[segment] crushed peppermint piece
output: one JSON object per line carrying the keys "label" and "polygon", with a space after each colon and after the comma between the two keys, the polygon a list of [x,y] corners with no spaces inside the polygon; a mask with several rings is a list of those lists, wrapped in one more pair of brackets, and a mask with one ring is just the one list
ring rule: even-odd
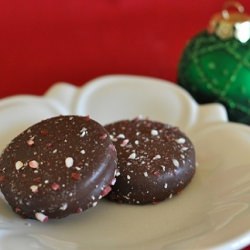
{"label": "crushed peppermint piece", "polygon": [[129,141],[129,139],[124,139],[122,143],[121,142],[120,146],[123,147],[127,145]]}
{"label": "crushed peppermint piece", "polygon": [[80,171],[81,169],[81,167],[75,167],[76,170]]}
{"label": "crushed peppermint piece", "polygon": [[60,189],[60,185],[57,183],[53,183],[51,186],[51,188],[55,191],[59,189]]}
{"label": "crushed peppermint piece", "polygon": [[32,146],[35,142],[34,141],[34,137],[32,137],[28,140],[27,141],[28,146]]}
{"label": "crushed peppermint piece", "polygon": [[148,177],[148,173],[146,172],[144,172],[144,176],[147,177]]}
{"label": "crushed peppermint piece", "polygon": [[153,159],[154,160],[161,159],[161,155],[157,154],[159,155],[154,156]]}
{"label": "crushed peppermint piece", "polygon": [[80,137],[84,137],[87,133],[87,129],[84,127],[83,127],[80,132],[81,132]]}
{"label": "crushed peppermint piece", "polygon": [[28,162],[30,163],[28,164],[30,168],[37,169],[39,167],[39,163],[37,161],[33,160]]}
{"label": "crushed peppermint piece", "polygon": [[125,135],[124,134],[120,134],[116,137],[120,139],[125,139]]}
{"label": "crushed peppermint piece", "polygon": [[67,168],[71,168],[73,166],[74,162],[73,158],[71,157],[67,157],[65,160],[65,164]]}
{"label": "crushed peppermint piece", "polygon": [[91,198],[93,200],[95,200],[95,196],[92,195]]}
{"label": "crushed peppermint piece", "polygon": [[169,196],[169,198],[170,200],[173,196],[172,192]]}
{"label": "crushed peppermint piece", "polygon": [[136,139],[134,143],[137,145],[139,144],[139,141],[137,140]]}
{"label": "crushed peppermint piece", "polygon": [[45,215],[45,214],[38,212],[36,213],[35,214],[35,218],[41,222],[47,222],[48,220],[48,216]]}
{"label": "crushed peppermint piece", "polygon": [[47,184],[49,183],[49,180],[45,180],[44,183]]}
{"label": "crushed peppermint piece", "polygon": [[38,191],[38,186],[37,185],[34,185],[30,186],[30,188],[33,193],[37,193]]}
{"label": "crushed peppermint piece", "polygon": [[172,159],[172,161],[175,167],[179,167],[180,165],[178,160],[174,159]]}
{"label": "crushed peppermint piece", "polygon": [[166,188],[167,190],[168,185],[166,182],[164,185],[165,190]]}
{"label": "crushed peppermint piece", "polygon": [[185,138],[180,138],[175,141],[179,144],[181,144],[185,143],[186,139],[185,141]]}
{"label": "crushed peppermint piece", "polygon": [[72,172],[71,174],[71,178],[76,181],[80,180],[81,178],[81,174],[77,172]]}
{"label": "crushed peppermint piece", "polygon": [[153,136],[157,136],[159,134],[157,130],[153,129],[151,131],[151,135]]}
{"label": "crushed peppermint piece", "polygon": [[115,172],[114,176],[116,177],[120,176],[120,173],[118,169],[116,169]]}
{"label": "crushed peppermint piece", "polygon": [[85,154],[87,152],[85,150],[81,150],[80,152],[81,154]]}
{"label": "crushed peppermint piece", "polygon": [[112,187],[114,184],[115,186],[116,180],[116,178],[113,178],[111,182]]}
{"label": "crushed peppermint piece", "polygon": [[79,207],[76,212],[77,213],[81,213],[83,211],[82,208]]}
{"label": "crushed peppermint piece", "polygon": [[188,149],[188,147],[183,147],[182,146],[181,151],[187,151]]}
{"label": "crushed peppermint piece", "polygon": [[107,134],[104,134],[100,136],[100,140],[101,139],[103,140],[107,138]]}
{"label": "crushed peppermint piece", "polygon": [[72,191],[71,193],[70,191],[69,196],[72,197],[73,195]]}
{"label": "crushed peppermint piece", "polygon": [[128,159],[135,159],[136,157],[136,153],[134,151],[133,153],[129,155]]}
{"label": "crushed peppermint piece", "polygon": [[46,136],[48,135],[48,130],[44,129],[43,128],[40,132],[41,135]]}
{"label": "crushed peppermint piece", "polygon": [[103,197],[105,196],[112,190],[110,186],[106,186],[103,190],[100,195]]}
{"label": "crushed peppermint piece", "polygon": [[24,165],[22,161],[17,161],[15,164],[15,166],[16,170],[17,170],[21,169]]}
{"label": "crushed peppermint piece", "polygon": [[127,175],[127,179],[130,180],[131,179],[130,175]]}
{"label": "crushed peppermint piece", "polygon": [[94,203],[93,201],[92,207],[95,207],[96,206],[98,202],[96,200]]}
{"label": "crushed peppermint piece", "polygon": [[54,154],[57,153],[57,149],[54,149],[52,153]]}
{"label": "crushed peppermint piece", "polygon": [[166,169],[167,168],[163,165],[161,165],[162,170],[165,171]]}

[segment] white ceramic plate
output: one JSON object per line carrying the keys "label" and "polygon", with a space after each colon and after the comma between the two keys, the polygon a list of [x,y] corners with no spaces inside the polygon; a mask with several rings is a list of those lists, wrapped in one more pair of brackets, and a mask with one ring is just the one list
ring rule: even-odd
{"label": "white ceramic plate", "polygon": [[218,104],[199,106],[188,93],[179,87],[165,81],[151,78],[128,76],[109,76],[96,79],[80,88],[64,83],[54,85],[43,97],[31,96],[16,96],[0,100],[0,152],[11,139],[28,126],[43,119],[60,114],[70,114],[89,115],[103,124],[120,119],[133,118],[139,114],[157,120],[179,126],[183,130],[190,136],[196,146],[198,166],[196,174],[190,185],[178,196],[157,205],[138,206],[120,205],[101,200],[98,206],[80,215],[73,215],[61,220],[42,223],[35,221],[21,219],[12,212],[4,200],[0,200],[0,249],[50,249],[71,250],[75,249],[94,250],[106,250],[126,249],[137,250],[182,249],[238,249],[250,243],[250,210],[249,206],[250,196],[250,128],[244,125],[229,123],[224,107]]}

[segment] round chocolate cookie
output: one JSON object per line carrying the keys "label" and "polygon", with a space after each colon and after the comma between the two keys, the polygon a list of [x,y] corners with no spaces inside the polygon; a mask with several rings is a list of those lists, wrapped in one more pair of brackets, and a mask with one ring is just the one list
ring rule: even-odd
{"label": "round chocolate cookie", "polygon": [[114,187],[107,197],[108,199],[122,203],[137,204],[155,203],[171,197],[181,191],[191,180],[195,172],[195,153],[193,145],[186,135],[177,128],[163,123],[141,119],[136,119],[132,120],[125,120],[116,122],[105,127],[110,134],[111,139],[116,147],[118,158],[118,169],[120,174]]}
{"label": "round chocolate cookie", "polygon": [[30,218],[37,219],[43,222],[51,218],[61,218],[73,213],[78,213],[97,205],[99,199],[106,195],[111,189],[110,185],[114,184],[115,180],[117,155],[114,146],[111,141],[106,130],[99,124],[88,117],[72,116],[58,116],[40,122],[27,129],[13,140],[4,151],[0,159],[0,187],[3,194],[10,205],[15,212],[25,218]]}

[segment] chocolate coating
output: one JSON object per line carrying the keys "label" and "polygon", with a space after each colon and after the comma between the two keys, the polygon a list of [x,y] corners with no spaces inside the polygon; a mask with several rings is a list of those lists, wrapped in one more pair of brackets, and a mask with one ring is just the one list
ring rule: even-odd
{"label": "chocolate coating", "polygon": [[88,117],[72,116],[58,116],[40,122],[27,129],[13,140],[4,151],[0,159],[0,186],[2,192],[9,204],[15,212],[23,217],[37,219],[41,221],[45,221],[49,218],[61,218],[73,213],[81,212],[96,205],[98,201],[110,191],[110,186],[115,180],[116,162],[117,158],[116,151],[110,139],[106,130],[99,124]]}
{"label": "chocolate coating", "polygon": [[118,157],[118,167],[120,174],[114,187],[107,197],[108,199],[122,203],[137,204],[155,203],[171,197],[181,191],[191,180],[195,172],[195,153],[194,148],[189,138],[176,127],[154,121],[138,119],[126,120],[116,122],[105,127],[110,134],[117,151]]}

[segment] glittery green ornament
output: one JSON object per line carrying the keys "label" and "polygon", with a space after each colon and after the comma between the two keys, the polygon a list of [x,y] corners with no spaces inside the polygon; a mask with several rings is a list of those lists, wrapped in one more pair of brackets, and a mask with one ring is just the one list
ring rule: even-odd
{"label": "glittery green ornament", "polygon": [[235,121],[243,123],[250,124],[250,20],[249,16],[244,15],[241,10],[237,8],[240,13],[231,13],[230,16],[228,11],[215,15],[210,23],[209,30],[201,32],[191,40],[185,49],[179,65],[178,78],[178,82],[191,93],[196,100],[201,103],[218,102],[224,104],[228,111],[229,119]]}

